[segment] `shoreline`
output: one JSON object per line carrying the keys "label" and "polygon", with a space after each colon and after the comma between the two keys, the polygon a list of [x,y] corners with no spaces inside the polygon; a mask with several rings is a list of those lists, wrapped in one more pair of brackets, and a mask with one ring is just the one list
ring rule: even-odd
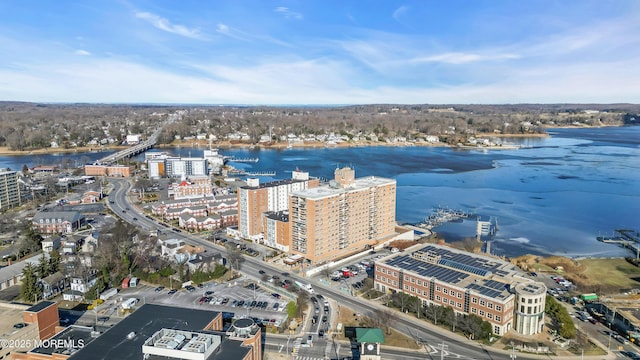
{"label": "shoreline", "polygon": [[[293,143],[282,142],[257,144],[243,143],[235,143],[227,141],[218,141],[210,145],[215,148],[246,148],[269,149],[308,148],[342,148],[383,146],[392,147],[411,147],[415,146],[424,147],[448,147],[455,148],[459,146],[444,143],[412,142],[389,142],[373,141],[349,142],[330,144],[315,142]],[[67,149],[57,148],[44,148],[29,150],[11,150],[6,146],[0,147],[0,156],[56,155],[61,154],[86,153],[93,152],[97,153],[111,151],[117,151],[128,148],[130,146],[118,145],[110,145],[112,146],[98,148],[88,147],[79,147]],[[473,136],[479,138],[547,138],[552,136],[547,132],[543,133],[515,134],[479,133]],[[192,147],[208,147],[210,143],[206,140],[183,140],[177,141],[175,140],[168,144],[158,144],[153,148]],[[614,127],[620,126],[555,126],[546,128],[547,130],[556,129],[595,128]],[[500,150],[501,147],[482,146],[478,147],[466,147],[468,148],[494,150]]]}

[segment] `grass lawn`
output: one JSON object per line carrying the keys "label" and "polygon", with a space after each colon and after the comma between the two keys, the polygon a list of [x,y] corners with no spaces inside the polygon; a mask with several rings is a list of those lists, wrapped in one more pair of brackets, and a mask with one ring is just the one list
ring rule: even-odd
{"label": "grass lawn", "polygon": [[640,284],[640,268],[634,266],[623,259],[585,259],[578,262],[585,265],[584,276],[584,281],[586,285],[594,285],[598,284],[604,287],[609,287],[621,289],[639,288]]}

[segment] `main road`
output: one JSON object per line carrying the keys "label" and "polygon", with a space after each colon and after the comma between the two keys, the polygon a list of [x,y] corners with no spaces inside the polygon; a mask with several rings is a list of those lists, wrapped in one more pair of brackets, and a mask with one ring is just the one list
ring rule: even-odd
{"label": "main road", "polygon": [[[400,332],[409,336],[419,343],[423,345],[426,350],[422,355],[428,359],[439,359],[443,354],[445,358],[454,358],[484,360],[502,360],[512,359],[511,354],[507,351],[496,350],[466,339],[459,335],[447,332],[423,320],[418,320],[394,310],[395,317],[389,322],[390,326]],[[129,202],[127,196],[130,186],[129,180],[124,179],[109,179],[114,187],[108,197],[111,210],[126,221],[148,230],[172,231],[171,237],[185,240],[185,242],[204,247],[208,251],[215,251],[225,254],[226,250],[222,247],[201,238],[165,227],[153,220],[148,218]],[[311,283],[317,293],[330,298],[356,312],[374,318],[378,312],[389,310],[383,305],[346,294],[325,284],[307,279],[293,274],[289,274],[290,279]],[[241,271],[246,274],[260,278],[259,270],[266,270],[276,273],[281,273],[281,269],[264,262],[259,259],[246,256],[241,264]],[[394,349],[385,351],[390,353],[395,358],[415,358],[416,352]],[[537,356],[518,353],[518,358],[529,358],[533,359],[550,358],[547,356]],[[282,342],[274,339],[274,343]],[[606,358],[602,355],[599,359]]]}

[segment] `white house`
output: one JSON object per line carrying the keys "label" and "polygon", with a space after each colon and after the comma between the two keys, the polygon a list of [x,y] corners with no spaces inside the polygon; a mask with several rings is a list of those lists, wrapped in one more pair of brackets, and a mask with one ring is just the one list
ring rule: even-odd
{"label": "white house", "polygon": [[97,281],[98,277],[97,278],[97,273],[93,272],[94,273],[90,273],[83,277],[71,277],[70,287],[72,291],[76,291],[80,292],[84,294],[89,291],[89,289],[95,285]]}
{"label": "white house", "polygon": [[61,240],[60,236],[58,236],[54,235],[54,236],[49,237],[42,240],[41,244],[42,248],[43,251],[48,253],[49,252],[59,249],[61,245]]}
{"label": "white house", "polygon": [[168,239],[161,242],[161,252],[162,256],[172,257],[172,258],[176,256],[182,248],[186,245],[183,240],[173,239]]}
{"label": "white house", "polygon": [[126,143],[129,145],[135,145],[140,143],[141,141],[141,135],[139,134],[134,134],[130,135],[127,135],[126,138]]}

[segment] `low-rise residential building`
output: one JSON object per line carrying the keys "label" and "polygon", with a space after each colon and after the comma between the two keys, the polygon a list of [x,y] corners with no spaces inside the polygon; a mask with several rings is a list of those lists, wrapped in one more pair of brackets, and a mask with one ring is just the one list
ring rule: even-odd
{"label": "low-rise residential building", "polygon": [[36,230],[43,234],[70,233],[79,229],[85,225],[85,217],[81,213],[73,211],[47,211],[45,212],[39,212],[35,214],[32,220],[32,227]]}
{"label": "low-rise residential building", "polygon": [[451,307],[456,313],[475,315],[490,323],[494,334],[502,336],[512,328],[524,335],[532,335],[543,331],[546,288],[544,284],[527,279],[514,265],[496,258],[473,254],[442,246],[430,244],[411,251],[396,253],[375,262],[374,283],[375,289],[382,292],[401,292],[419,298],[425,306],[432,304]]}
{"label": "low-rise residential building", "polygon": [[107,165],[89,164],[84,167],[85,171],[85,175],[90,176],[97,176],[120,177],[131,177],[135,170],[135,166],[115,165]]}

